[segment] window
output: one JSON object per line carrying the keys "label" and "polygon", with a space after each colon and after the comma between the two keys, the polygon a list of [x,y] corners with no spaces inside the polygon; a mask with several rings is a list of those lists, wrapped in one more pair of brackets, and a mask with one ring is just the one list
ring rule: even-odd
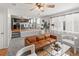
{"label": "window", "polygon": [[40,18],[37,19],[37,24],[40,24]]}

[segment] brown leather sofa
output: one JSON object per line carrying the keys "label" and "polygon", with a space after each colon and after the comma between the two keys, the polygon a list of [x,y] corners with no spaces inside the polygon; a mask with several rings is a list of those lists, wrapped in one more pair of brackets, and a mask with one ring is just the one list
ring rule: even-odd
{"label": "brown leather sofa", "polygon": [[38,50],[52,43],[55,43],[57,41],[57,37],[53,35],[47,34],[43,34],[45,35],[32,36],[26,37],[25,40],[25,46],[33,44],[35,44],[35,49]]}

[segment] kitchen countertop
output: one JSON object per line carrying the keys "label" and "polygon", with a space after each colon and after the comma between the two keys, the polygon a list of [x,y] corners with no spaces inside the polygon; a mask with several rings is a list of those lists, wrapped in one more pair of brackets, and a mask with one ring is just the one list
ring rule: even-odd
{"label": "kitchen countertop", "polygon": [[14,32],[19,32],[30,31],[39,31],[39,29],[26,29],[22,30],[18,29],[15,29],[11,31]]}

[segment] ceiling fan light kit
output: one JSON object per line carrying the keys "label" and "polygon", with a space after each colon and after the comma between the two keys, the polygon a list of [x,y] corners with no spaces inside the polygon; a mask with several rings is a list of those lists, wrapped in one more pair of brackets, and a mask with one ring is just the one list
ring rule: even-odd
{"label": "ceiling fan light kit", "polygon": [[54,4],[50,4],[49,6],[49,4],[41,3],[35,3],[34,6],[34,8],[30,10],[32,11],[33,10],[35,9],[40,11],[43,12],[45,11],[45,8],[54,8],[56,6]]}

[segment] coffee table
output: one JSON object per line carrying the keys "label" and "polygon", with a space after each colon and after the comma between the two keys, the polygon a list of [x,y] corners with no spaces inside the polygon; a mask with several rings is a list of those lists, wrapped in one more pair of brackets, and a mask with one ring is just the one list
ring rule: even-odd
{"label": "coffee table", "polygon": [[62,45],[61,42],[57,42],[60,46],[61,47],[58,51],[54,50],[52,45],[45,47],[44,50],[45,50],[52,56],[63,56],[70,48],[71,47],[63,43]]}

